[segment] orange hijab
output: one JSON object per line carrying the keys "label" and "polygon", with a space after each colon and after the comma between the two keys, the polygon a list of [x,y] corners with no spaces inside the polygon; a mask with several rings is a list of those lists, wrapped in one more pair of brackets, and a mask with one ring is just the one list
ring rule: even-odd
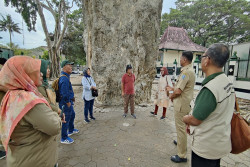
{"label": "orange hijab", "polygon": [[23,118],[24,115],[38,103],[44,103],[50,106],[44,97],[39,93],[37,88],[33,81],[30,77],[30,74],[35,73],[40,73],[41,60],[34,59],[30,57],[24,56],[14,56],[7,61],[0,72],[0,90],[6,92],[6,93],[1,103],[0,120],[0,133],[2,142],[5,149],[7,151],[8,142],[9,142],[11,135],[19,121]]}

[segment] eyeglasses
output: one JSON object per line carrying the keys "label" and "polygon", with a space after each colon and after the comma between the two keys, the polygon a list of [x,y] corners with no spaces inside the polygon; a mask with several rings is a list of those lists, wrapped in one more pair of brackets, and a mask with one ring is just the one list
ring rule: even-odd
{"label": "eyeglasses", "polygon": [[207,57],[208,57],[210,56],[207,55],[199,57],[200,62],[202,59],[202,58]]}

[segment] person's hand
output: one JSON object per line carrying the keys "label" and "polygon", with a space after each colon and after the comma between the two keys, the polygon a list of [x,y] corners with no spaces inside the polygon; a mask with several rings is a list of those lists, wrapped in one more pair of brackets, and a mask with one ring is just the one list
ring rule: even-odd
{"label": "person's hand", "polygon": [[173,102],[173,98],[174,100],[173,95],[174,94],[170,94],[169,97],[172,102]]}
{"label": "person's hand", "polygon": [[69,102],[67,103],[66,103],[69,108],[71,105],[71,103]]}
{"label": "person's hand", "polygon": [[167,86],[166,89],[168,91],[174,91],[174,88],[169,86]]}
{"label": "person's hand", "polygon": [[72,101],[75,102],[75,97],[73,97]]}
{"label": "person's hand", "polygon": [[62,123],[66,123],[65,119],[65,115],[64,112],[61,119]]}
{"label": "person's hand", "polygon": [[187,134],[191,135],[190,134],[190,125],[186,124],[186,130]]}
{"label": "person's hand", "polygon": [[95,91],[96,87],[92,86],[91,89],[92,91],[94,89]]}
{"label": "person's hand", "polygon": [[60,115],[62,111],[60,111],[62,110],[58,108],[58,115]]}

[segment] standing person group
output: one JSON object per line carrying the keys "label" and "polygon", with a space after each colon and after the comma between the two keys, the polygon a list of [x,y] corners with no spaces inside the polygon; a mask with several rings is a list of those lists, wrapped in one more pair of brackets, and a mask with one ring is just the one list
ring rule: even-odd
{"label": "standing person group", "polygon": [[96,83],[95,83],[93,78],[91,77],[91,73],[90,68],[85,68],[83,72],[84,75],[82,79],[83,91],[82,99],[84,100],[84,115],[85,119],[83,120],[87,123],[91,123],[90,122],[88,115],[89,115],[91,120],[96,120],[94,116],[93,115],[93,108],[95,97],[93,97],[92,92],[92,90],[96,90]]}
{"label": "standing person group", "polygon": [[187,162],[187,141],[186,126],[182,119],[183,119],[183,116],[187,115],[191,110],[190,102],[192,101],[193,97],[194,88],[195,82],[195,74],[192,66],[193,54],[191,51],[184,51],[180,59],[180,63],[182,67],[181,72],[177,80],[174,88],[172,87],[168,87],[168,90],[174,92],[170,96],[171,101],[173,101],[174,108],[175,122],[177,134],[177,141],[173,141],[175,142],[173,143],[177,145],[177,155],[172,156],[171,159],[174,162],[178,163],[183,162]]}
{"label": "standing person group", "polygon": [[39,92],[37,88],[42,84],[42,74],[40,73],[41,61],[25,56],[14,56],[7,61],[0,72],[0,100],[1,104],[0,123],[1,140],[5,149],[7,152],[7,166],[14,167],[30,167],[37,166],[52,167],[56,165],[58,157],[57,154],[57,136],[60,132],[61,128],[61,119],[56,112],[52,111],[51,107],[47,101]]}
{"label": "standing person group", "polygon": [[121,85],[122,96],[124,99],[124,112],[123,116],[124,118],[127,117],[128,111],[128,106],[130,103],[130,109],[131,115],[135,120],[136,118],[136,116],[134,112],[135,94],[135,90],[134,88],[135,78],[136,80],[135,76],[132,71],[132,67],[131,65],[127,65],[126,69],[126,73],[124,74],[122,78]]}
{"label": "standing person group", "polygon": [[72,66],[74,63],[67,60],[64,60],[61,65],[62,70],[61,75],[61,76],[59,79],[59,84],[58,82],[60,96],[59,105],[60,108],[65,115],[65,120],[66,122],[62,124],[61,137],[61,143],[64,144],[71,144],[75,141],[73,139],[68,136],[70,136],[74,134],[79,133],[79,130],[74,128],[75,113],[73,105],[74,105],[75,99],[73,89],[70,80],[70,76],[72,72]]}
{"label": "standing person group", "polygon": [[232,81],[223,73],[223,68],[227,61],[229,57],[229,51],[228,47],[222,44],[215,44],[210,46],[201,58],[201,62],[202,70],[206,76],[202,83],[202,88],[197,96],[192,114],[184,116],[183,120],[186,124],[188,133],[192,136],[191,139],[192,159],[191,162],[192,167],[220,167],[220,159],[230,153],[231,149],[231,121],[234,109],[235,101],[235,93]]}
{"label": "standing person group", "polygon": [[169,105],[169,91],[167,91],[167,86],[172,86],[172,84],[171,80],[168,75],[168,71],[166,67],[162,67],[164,68],[161,68],[161,76],[159,80],[158,89],[156,93],[156,96],[154,104],[155,104],[155,108],[154,112],[151,112],[152,115],[156,116],[158,111],[159,106],[160,107],[163,107],[163,113],[161,118],[159,119],[165,119],[166,117],[166,112]]}

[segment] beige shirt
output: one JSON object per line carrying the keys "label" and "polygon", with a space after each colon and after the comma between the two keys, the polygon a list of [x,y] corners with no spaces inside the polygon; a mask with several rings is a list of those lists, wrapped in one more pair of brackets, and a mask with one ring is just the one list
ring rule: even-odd
{"label": "beige shirt", "polygon": [[181,95],[174,99],[173,102],[174,106],[174,110],[179,111],[183,109],[186,110],[190,110],[190,102],[191,102],[193,98],[193,94],[195,82],[195,74],[193,69],[192,64],[186,66],[181,69],[181,73],[178,78],[174,89],[181,89],[182,91]]}
{"label": "beige shirt", "polygon": [[192,149],[195,153],[201,157],[208,159],[219,159],[227,155],[231,150],[231,121],[234,109],[235,101],[235,94],[234,87],[230,80],[225,74],[221,74],[212,80],[207,83],[204,87],[208,88],[212,92],[216,99],[217,105],[215,109],[200,125],[196,126],[190,126],[191,142]]}
{"label": "beige shirt", "polygon": [[[8,146],[7,161],[7,166],[12,167],[52,167],[56,164],[58,159],[57,148],[58,139],[58,134],[60,134],[61,126],[61,120],[57,113],[52,111],[46,104],[42,103],[34,106],[20,121],[15,128],[11,136],[11,141]],[[0,92],[0,103],[4,96],[5,92]]]}

